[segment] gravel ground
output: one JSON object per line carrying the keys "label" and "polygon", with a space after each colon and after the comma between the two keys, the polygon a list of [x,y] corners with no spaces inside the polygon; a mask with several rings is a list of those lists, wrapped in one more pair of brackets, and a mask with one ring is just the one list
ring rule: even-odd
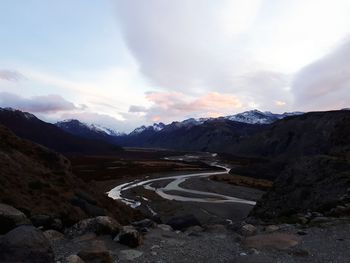
{"label": "gravel ground", "polygon": [[300,228],[292,225],[288,225],[274,233],[289,233],[301,240],[297,246],[288,248],[283,250],[271,247],[255,249],[245,247],[242,245],[245,238],[221,225],[213,225],[204,230],[190,230],[183,232],[166,231],[159,228],[152,228],[145,236],[143,245],[135,249],[131,249],[115,242],[109,236],[102,236],[83,241],[79,240],[64,240],[55,243],[54,248],[56,256],[56,260],[63,262],[66,257],[71,254],[75,254],[82,248],[90,245],[97,240],[103,241],[106,246],[113,256],[114,262],[159,263],[172,263],[213,262],[217,263],[224,262],[246,262],[269,263],[278,262],[283,263],[302,262],[321,263],[319,262],[346,263],[350,262],[350,224],[347,222],[337,222],[330,225],[327,224],[316,227],[306,228]]}

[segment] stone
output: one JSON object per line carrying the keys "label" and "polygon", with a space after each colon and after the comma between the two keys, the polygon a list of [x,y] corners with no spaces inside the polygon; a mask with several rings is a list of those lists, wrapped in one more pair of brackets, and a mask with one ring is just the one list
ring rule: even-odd
{"label": "stone", "polygon": [[321,216],[320,217],[316,217],[311,220],[310,223],[313,224],[319,224],[329,222],[329,218]]}
{"label": "stone", "polygon": [[42,214],[36,214],[38,215],[33,215],[30,219],[34,226],[41,228],[45,230],[51,229],[59,231],[62,231],[63,229],[63,224],[61,220],[57,218],[52,218],[51,216]]}
{"label": "stone", "polygon": [[288,249],[294,247],[300,243],[300,238],[297,236],[292,234],[282,233],[271,233],[267,234],[262,234],[245,238],[242,243],[244,247],[250,248],[261,249],[266,248],[283,250]]}
{"label": "stone", "polygon": [[136,250],[131,249],[127,250],[121,250],[120,253],[120,258],[124,260],[131,261],[132,261],[137,258],[141,257],[143,254],[143,252]]}
{"label": "stone", "polygon": [[79,256],[75,255],[71,255],[66,258],[66,263],[84,263],[84,262]]}
{"label": "stone", "polygon": [[337,206],[336,208],[332,209],[330,214],[333,216],[339,217],[340,216],[345,216],[350,215],[350,207],[344,206]]}
{"label": "stone", "polygon": [[307,224],[309,221],[309,219],[303,216],[299,216],[298,218],[297,216],[297,222],[301,224]]}
{"label": "stone", "polygon": [[201,226],[201,225],[197,218],[193,215],[186,215],[182,216],[174,217],[168,220],[166,224],[171,226],[174,230],[180,230],[182,231],[187,228],[193,226],[197,226],[195,225]]}
{"label": "stone", "polygon": [[303,235],[307,235],[307,232],[302,230],[297,231],[297,234],[303,236]]}
{"label": "stone", "polygon": [[85,219],[80,221],[74,225],[67,231],[67,235],[71,237],[74,237],[82,235],[89,233],[94,233],[98,235],[108,234],[114,236],[118,234],[120,230],[121,226],[116,220],[110,217],[106,216],[99,216],[95,218]]}
{"label": "stone", "polygon": [[132,226],[124,226],[119,234],[116,238],[116,240],[120,243],[128,246],[132,248],[134,248],[142,244],[143,240],[143,238],[141,234]]}
{"label": "stone", "polygon": [[198,226],[194,226],[187,228],[185,232],[185,234],[189,235],[190,236],[199,236],[199,233],[204,231],[204,229],[202,227]]}
{"label": "stone", "polygon": [[247,224],[243,225],[239,231],[240,234],[244,236],[251,236],[257,233],[257,228],[254,226],[250,224]]}
{"label": "stone", "polygon": [[47,230],[43,232],[44,236],[51,242],[54,242],[55,241],[64,239],[64,235],[61,233],[55,230]]}
{"label": "stone", "polygon": [[76,206],[83,210],[84,212],[90,216],[95,216],[93,217],[100,216],[105,216],[106,214],[106,213],[105,209],[102,208],[90,203],[87,201],[77,196],[75,196],[70,200],[72,205]]}
{"label": "stone", "polygon": [[280,227],[276,225],[268,225],[270,226],[266,226],[265,229],[266,232],[274,232],[280,229]]}
{"label": "stone", "polygon": [[173,228],[171,226],[164,224],[161,224],[157,225],[158,228],[164,231],[173,231]]}
{"label": "stone", "polygon": [[22,225],[12,230],[2,237],[0,243],[0,262],[24,262],[49,263],[54,262],[54,257],[50,243],[45,237],[43,233],[39,230],[33,226],[29,225]]}
{"label": "stone", "polygon": [[107,249],[103,241],[93,241],[89,247],[85,248],[78,253],[78,255],[84,262],[89,263],[112,263],[113,261],[110,251]]}
{"label": "stone", "polygon": [[30,224],[30,222],[24,213],[13,207],[5,204],[0,204],[0,234],[5,234],[16,227],[22,225],[26,224]]}
{"label": "stone", "polygon": [[52,223],[53,222],[53,218],[51,216],[42,214],[38,214],[30,217],[31,222],[32,222],[35,227],[42,227],[46,229],[48,229]]}
{"label": "stone", "polygon": [[155,227],[156,223],[149,219],[142,219],[144,220],[137,221],[132,223],[133,226],[139,229],[148,228],[150,228]]}
{"label": "stone", "polygon": [[87,233],[85,234],[74,238],[73,241],[75,243],[83,242],[91,240],[96,239],[97,235],[94,233]]}

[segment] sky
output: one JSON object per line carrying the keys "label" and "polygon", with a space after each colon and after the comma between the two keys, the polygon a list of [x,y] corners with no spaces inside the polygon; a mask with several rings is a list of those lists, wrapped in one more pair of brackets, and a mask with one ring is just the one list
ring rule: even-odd
{"label": "sky", "polygon": [[290,111],[314,111],[347,108],[350,104],[350,1],[346,0],[176,0],[59,0],[0,0],[0,107],[11,107],[30,112],[42,119],[51,122],[66,119],[77,119],[89,123],[96,123],[126,133],[141,125],[156,122],[167,123],[192,117],[219,117],[253,109],[280,113]]}

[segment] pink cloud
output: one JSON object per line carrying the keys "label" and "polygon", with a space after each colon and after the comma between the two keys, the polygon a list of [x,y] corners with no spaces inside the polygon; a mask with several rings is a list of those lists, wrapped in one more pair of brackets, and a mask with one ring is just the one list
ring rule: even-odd
{"label": "pink cloud", "polygon": [[[142,108],[142,111],[146,113],[146,119],[153,121],[162,121],[164,122],[191,117],[198,117],[202,116],[207,117],[220,116],[234,112],[243,107],[243,103],[235,95],[231,94],[214,92],[210,92],[202,96],[195,98],[186,95],[180,92],[148,92],[145,97],[154,105],[147,109]],[[136,106],[132,106],[133,111],[134,110],[139,108]]]}

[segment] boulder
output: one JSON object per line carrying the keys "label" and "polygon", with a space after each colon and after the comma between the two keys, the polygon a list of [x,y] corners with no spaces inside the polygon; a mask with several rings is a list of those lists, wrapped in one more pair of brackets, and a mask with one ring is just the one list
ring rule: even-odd
{"label": "boulder", "polygon": [[64,239],[64,235],[61,233],[55,230],[47,230],[43,232],[44,236],[51,242]]}
{"label": "boulder", "polygon": [[89,263],[112,263],[113,261],[110,251],[107,249],[103,241],[95,241],[94,243],[93,241],[89,247],[85,248],[78,253],[78,257],[82,259],[84,262]]}
{"label": "boulder", "polygon": [[239,233],[244,236],[251,236],[256,234],[257,232],[257,228],[254,226],[250,224],[246,224],[244,225],[240,228]]}
{"label": "boulder", "polygon": [[33,262],[40,263],[47,263],[54,262],[54,258],[50,243],[45,237],[43,233],[39,230],[33,226],[28,225],[24,225],[16,228],[12,230],[2,237],[0,243],[0,262],[18,262],[29,263]]}
{"label": "boulder", "polygon": [[171,226],[174,230],[183,230],[189,227],[199,225],[197,226],[201,226],[200,222],[198,220],[195,216],[191,215],[183,215],[185,216],[174,217],[169,220],[168,220],[166,224]]}
{"label": "boulder", "polygon": [[35,227],[41,227],[46,230],[51,229],[57,230],[58,231],[62,231],[63,229],[63,224],[61,219],[51,217],[51,216],[43,214],[37,214],[30,217],[31,221]]}
{"label": "boulder", "polygon": [[13,207],[5,204],[0,204],[0,234],[5,234],[9,231],[18,226],[26,224],[30,224],[30,222],[26,216],[25,215],[25,214]]}
{"label": "boulder", "polygon": [[77,196],[74,196],[71,200],[71,204],[78,207],[84,211],[84,212],[90,216],[105,216],[106,214],[106,213],[105,209],[90,203],[87,201]]}
{"label": "boulder", "polygon": [[265,227],[265,231],[268,232],[274,232],[280,229],[281,228],[277,225],[269,225]]}
{"label": "boulder", "polygon": [[94,233],[98,235],[107,234],[109,234],[113,236],[117,235],[119,232],[121,227],[119,223],[114,219],[110,217],[106,216],[99,216],[95,218],[85,219],[80,221],[74,225],[67,231],[67,235],[71,237],[74,237],[82,235],[89,233]]}
{"label": "boulder", "polygon": [[173,231],[173,228],[171,226],[164,224],[161,224],[157,225],[158,228],[164,231]]}
{"label": "boulder", "polygon": [[133,226],[139,229],[147,228],[151,228],[155,226],[156,225],[155,222],[149,219],[142,219],[144,220],[137,221],[132,223]]}
{"label": "boulder", "polygon": [[143,240],[143,238],[141,234],[132,226],[124,226],[119,234],[116,238],[115,240],[122,244],[126,245],[130,247],[134,248],[142,244]]}
{"label": "boulder", "polygon": [[35,227],[43,227],[45,229],[49,229],[51,224],[52,224],[53,220],[49,215],[39,214],[29,217],[32,223]]}

